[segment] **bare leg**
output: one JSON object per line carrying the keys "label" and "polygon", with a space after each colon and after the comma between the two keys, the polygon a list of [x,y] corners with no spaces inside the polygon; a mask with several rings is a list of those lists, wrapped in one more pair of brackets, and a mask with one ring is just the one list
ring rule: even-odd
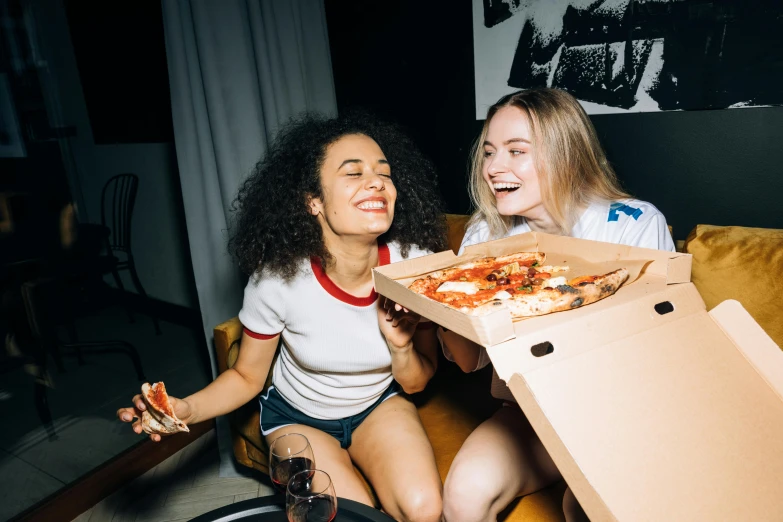
{"label": "bare leg", "polygon": [[495,521],[498,514],[516,497],[535,492],[560,478],[559,472],[521,410],[515,406],[501,407],[492,417],[480,425],[466,440],[453,462],[444,485],[444,519],[448,522],[464,522]]}
{"label": "bare leg", "polygon": [[325,471],[331,477],[337,497],[347,498],[373,507],[373,502],[366,487],[355,471],[349,453],[340,447],[340,443],[332,436],[314,428],[302,425],[290,425],[271,432],[265,439],[270,446],[276,438],[289,433],[298,433],[304,435],[310,443],[315,457],[316,468]]}
{"label": "bare leg", "polygon": [[354,432],[352,444],[348,450],[353,460],[364,473],[373,486],[385,511],[396,520],[423,522],[435,522],[441,519],[442,506],[441,493],[442,488],[432,448],[414,405],[407,398],[397,395],[388,399],[378,406]]}

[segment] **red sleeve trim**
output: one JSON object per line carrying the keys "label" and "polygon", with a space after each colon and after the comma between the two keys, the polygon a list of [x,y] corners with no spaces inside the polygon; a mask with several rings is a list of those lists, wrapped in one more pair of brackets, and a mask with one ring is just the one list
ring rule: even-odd
{"label": "red sleeve trim", "polygon": [[436,323],[429,321],[425,321],[427,322],[419,322],[417,326],[417,330],[429,330],[437,327],[438,326]]}
{"label": "red sleeve trim", "polygon": [[280,333],[270,335],[254,332],[243,326],[243,330],[245,334],[253,338],[261,340],[267,340],[272,339],[280,335]]}

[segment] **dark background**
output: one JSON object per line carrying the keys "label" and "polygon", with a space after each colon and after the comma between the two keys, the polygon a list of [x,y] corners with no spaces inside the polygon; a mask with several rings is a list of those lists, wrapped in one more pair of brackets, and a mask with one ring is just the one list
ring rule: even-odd
{"label": "dark background", "polygon": [[160,3],[150,0],[93,3],[80,0],[65,0],[64,4],[95,144],[173,142],[173,128],[162,15]]}
{"label": "dark background", "polygon": [[[475,120],[475,105],[471,0],[454,0],[448,3],[429,1],[366,2],[361,0],[325,0],[335,85],[339,110],[359,105],[406,126],[422,149],[434,160],[439,172],[441,190],[449,212],[466,213],[471,210],[466,187],[468,153],[484,122]],[[599,115],[591,117],[624,187],[633,195],[658,206],[674,229],[675,238],[682,240],[697,223],[783,228],[783,216],[779,202],[783,194],[783,147],[778,136],[783,126],[783,107],[720,110]],[[171,117],[160,8],[156,2],[128,3],[91,12],[72,0],[65,2],[77,62],[96,144],[109,143],[172,142]],[[60,160],[53,151],[20,160],[2,160],[5,182],[33,178],[22,175],[35,161]],[[134,23],[113,24],[112,17],[129,17]]]}
{"label": "dark background", "polygon": [[[438,167],[441,187],[449,212],[464,213],[469,211],[466,177],[469,150],[483,123],[475,120],[475,104],[471,0],[455,0],[447,3],[431,1],[367,2],[359,0],[325,0],[338,106],[340,110],[357,105],[374,109],[379,115],[403,123]],[[683,239],[697,223],[774,228],[783,228],[783,215],[779,203],[783,194],[783,151],[779,135],[783,127],[783,107],[722,110],[600,115],[591,117],[607,153],[625,188],[638,198],[652,202],[664,213],[677,239]]]}

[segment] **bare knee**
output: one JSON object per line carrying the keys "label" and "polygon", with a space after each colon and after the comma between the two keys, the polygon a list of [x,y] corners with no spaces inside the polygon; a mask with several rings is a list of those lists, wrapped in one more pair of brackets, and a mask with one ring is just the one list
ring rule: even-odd
{"label": "bare knee", "polygon": [[441,520],[442,510],[442,498],[440,489],[437,485],[432,487],[425,487],[417,489],[412,489],[404,493],[401,498],[397,499],[397,508],[401,519],[408,522],[437,522]]}
{"label": "bare knee", "polygon": [[502,488],[489,477],[485,476],[486,470],[482,469],[476,469],[470,465],[461,465],[455,462],[444,484],[443,503],[443,519],[448,522],[475,522],[496,519],[497,515],[505,506],[501,505]]}

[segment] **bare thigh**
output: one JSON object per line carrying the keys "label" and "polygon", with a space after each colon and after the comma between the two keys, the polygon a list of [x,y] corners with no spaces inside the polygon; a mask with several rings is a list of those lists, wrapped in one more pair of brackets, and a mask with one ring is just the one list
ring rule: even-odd
{"label": "bare thigh", "polygon": [[340,447],[340,444],[333,436],[311,427],[297,424],[279,428],[266,436],[267,443],[271,446],[275,439],[288,433],[299,433],[305,436],[311,444],[315,458],[316,468],[324,471],[329,474],[335,488],[335,492],[338,497],[346,498],[372,506],[373,502],[365,485],[359,477],[356,472],[348,452]]}
{"label": "bare thigh", "polygon": [[405,397],[396,395],[381,403],[353,433],[353,443],[348,450],[353,460],[363,472],[373,486],[385,511],[397,520],[438,521],[441,515],[441,483],[432,448],[414,405]]}
{"label": "bare thigh", "polygon": [[517,406],[501,407],[490,419],[480,425],[466,440],[453,462],[445,483],[444,492],[444,514],[448,520],[492,520],[516,497],[534,492],[556,481],[561,475],[526,418]]}

